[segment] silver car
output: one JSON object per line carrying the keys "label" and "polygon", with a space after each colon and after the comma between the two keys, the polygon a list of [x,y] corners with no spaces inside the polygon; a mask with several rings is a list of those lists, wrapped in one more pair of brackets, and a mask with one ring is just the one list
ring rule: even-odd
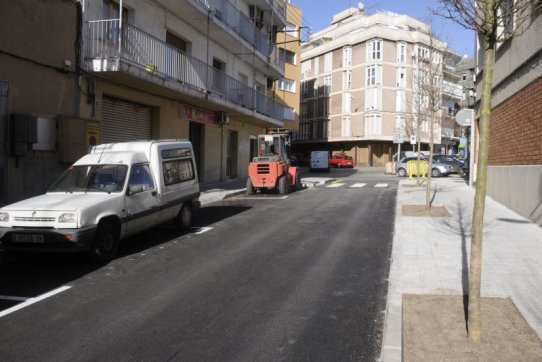
{"label": "silver car", "polygon": [[[431,176],[436,177],[447,176],[451,174],[458,173],[461,168],[459,164],[447,164],[439,162],[434,160],[432,164],[431,172]],[[418,157],[405,157],[399,161],[396,165],[396,172],[398,176],[403,177],[407,176],[407,162],[413,160],[418,160]],[[429,161],[425,158],[421,157],[420,160]]]}

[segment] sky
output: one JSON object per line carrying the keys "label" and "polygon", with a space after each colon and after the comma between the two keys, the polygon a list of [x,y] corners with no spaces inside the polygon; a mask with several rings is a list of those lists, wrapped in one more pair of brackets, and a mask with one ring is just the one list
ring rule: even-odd
{"label": "sky", "polygon": [[[330,26],[334,14],[336,14],[351,7],[357,7],[358,1],[348,0],[291,0],[291,3],[302,10],[303,26],[310,26],[313,33]],[[366,13],[372,14],[378,11],[390,11],[399,14],[405,14],[421,20],[427,19],[431,14],[429,8],[437,9],[439,5],[437,0],[366,0],[362,2],[365,8]],[[432,16],[433,31],[438,37],[449,44],[449,46],[459,54],[473,57],[474,39],[474,33],[449,20],[443,19],[439,17]]]}

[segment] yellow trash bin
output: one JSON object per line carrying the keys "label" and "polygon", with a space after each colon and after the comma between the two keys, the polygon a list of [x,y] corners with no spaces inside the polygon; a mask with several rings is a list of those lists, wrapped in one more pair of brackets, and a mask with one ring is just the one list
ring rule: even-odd
{"label": "yellow trash bin", "polygon": [[424,178],[426,177],[428,170],[428,162],[425,160],[412,160],[407,162],[407,173],[410,179],[414,176],[420,175]]}

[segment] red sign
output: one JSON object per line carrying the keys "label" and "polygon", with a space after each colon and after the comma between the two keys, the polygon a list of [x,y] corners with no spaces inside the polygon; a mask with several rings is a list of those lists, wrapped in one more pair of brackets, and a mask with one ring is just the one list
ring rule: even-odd
{"label": "red sign", "polygon": [[219,121],[217,114],[214,112],[207,111],[202,109],[184,104],[182,103],[180,113],[181,111],[181,118],[191,121],[209,124],[218,125]]}

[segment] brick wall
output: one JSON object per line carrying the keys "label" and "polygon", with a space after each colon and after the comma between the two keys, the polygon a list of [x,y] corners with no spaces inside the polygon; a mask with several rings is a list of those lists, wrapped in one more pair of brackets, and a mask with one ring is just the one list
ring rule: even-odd
{"label": "brick wall", "polygon": [[489,159],[489,165],[495,166],[502,165],[542,165],[542,78],[539,78],[507,100],[492,110],[490,126]]}

